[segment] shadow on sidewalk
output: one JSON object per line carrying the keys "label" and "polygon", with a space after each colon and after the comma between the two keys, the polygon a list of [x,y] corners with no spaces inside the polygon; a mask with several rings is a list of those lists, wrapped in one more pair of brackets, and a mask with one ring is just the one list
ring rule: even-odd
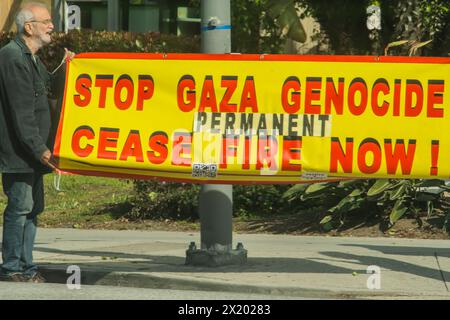
{"label": "shadow on sidewalk", "polygon": [[388,246],[373,245],[363,244],[340,244],[340,246],[353,247],[358,247],[376,251],[378,251],[384,254],[395,255],[401,255],[424,256],[435,256],[435,254],[445,257],[450,257],[450,249],[444,248],[423,247],[405,246],[400,246],[396,245]]}
{"label": "shadow on sidewalk", "polygon": [[[422,257],[435,257],[436,268],[431,268],[417,265],[409,262],[401,261],[395,259],[377,256],[359,255],[341,252],[319,252],[322,254],[330,257],[342,259],[340,261],[356,261],[362,265],[368,266],[373,265],[379,266],[380,268],[399,272],[404,272],[418,276],[442,281],[445,283],[450,281],[450,269],[444,267],[438,260],[440,258],[450,258],[450,250],[442,248],[422,247],[392,246],[362,245],[363,244],[341,244],[342,246],[353,247],[359,247],[380,252],[386,255],[396,255]],[[446,265],[449,266],[448,262]]]}
{"label": "shadow on sidewalk", "polygon": [[[54,259],[58,261],[67,261],[67,264],[56,263],[51,265],[65,265],[76,264],[80,266],[88,266],[92,268],[96,266],[113,271],[121,272],[125,271],[148,272],[188,272],[195,273],[199,272],[216,273],[260,273],[264,272],[271,273],[333,273],[350,274],[355,271],[365,272],[365,269],[357,270],[341,267],[304,258],[266,257],[249,257],[246,265],[231,265],[215,267],[207,267],[191,266],[185,265],[185,258],[178,256],[171,256],[104,251],[84,251],[52,249],[47,248],[37,247],[35,251],[50,253],[67,256],[63,258],[59,257],[41,258],[44,260],[49,260]],[[92,261],[88,261],[84,257],[90,257],[95,259]],[[76,256],[83,257],[77,261]]]}
{"label": "shadow on sidewalk", "polygon": [[[186,266],[184,258],[179,256],[171,256],[104,251],[69,251],[39,247],[34,250],[72,257],[63,257],[68,263],[62,263],[59,256],[59,263],[51,263],[51,266],[61,271],[66,269],[68,265],[75,264],[83,270],[92,270],[97,275],[92,283],[111,273],[137,273],[141,272],[154,273],[290,273],[350,274],[356,272],[365,274],[367,266],[376,265],[383,269],[412,274],[417,276],[446,282],[450,280],[450,270],[439,270],[438,265],[434,268],[421,266],[408,262],[386,257],[346,253],[341,251],[324,251],[318,253],[333,259],[320,258],[316,257],[312,258],[258,257],[249,257],[247,264],[216,267],[215,268]],[[436,256],[434,252],[439,251],[439,256],[449,258],[450,254],[443,251],[445,249],[438,249],[423,247],[400,247],[365,245],[354,245],[381,252],[387,255]],[[357,264],[361,266],[358,270],[335,265],[335,263],[341,263]],[[94,261],[87,261],[84,257],[92,257]],[[82,257],[78,261],[75,256]],[[352,246],[347,244],[343,246]]]}

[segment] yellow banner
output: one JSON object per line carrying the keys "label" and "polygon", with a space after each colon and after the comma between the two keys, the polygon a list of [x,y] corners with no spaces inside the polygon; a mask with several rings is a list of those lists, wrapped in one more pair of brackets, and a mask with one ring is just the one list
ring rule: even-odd
{"label": "yellow banner", "polygon": [[69,64],[64,101],[55,147],[55,155],[60,170],[86,174],[215,183],[293,183],[351,177],[381,178],[450,178],[450,172],[450,110],[450,58],[362,57],[324,56],[245,55],[111,54],[80,54]]}

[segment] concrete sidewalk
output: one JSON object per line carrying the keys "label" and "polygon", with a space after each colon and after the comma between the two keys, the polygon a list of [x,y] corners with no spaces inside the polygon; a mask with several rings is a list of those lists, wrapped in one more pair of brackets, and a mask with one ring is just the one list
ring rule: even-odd
{"label": "concrete sidewalk", "polygon": [[[276,235],[234,234],[233,243],[242,242],[248,251],[248,264],[240,266],[226,266],[214,268],[185,266],[185,252],[190,242],[194,241],[199,245],[199,233],[145,231],[114,231],[40,228],[35,246],[35,261],[40,264],[46,277],[52,282],[65,283],[70,275],[66,271],[68,266],[77,265],[81,270],[82,284],[113,285],[129,287],[222,291],[245,293],[267,294],[275,297],[288,296],[319,298],[430,299],[450,299],[450,257],[449,240],[421,240],[386,238],[317,237]],[[367,283],[370,276],[367,272],[367,266],[376,265],[380,268],[380,289],[368,289]]]}

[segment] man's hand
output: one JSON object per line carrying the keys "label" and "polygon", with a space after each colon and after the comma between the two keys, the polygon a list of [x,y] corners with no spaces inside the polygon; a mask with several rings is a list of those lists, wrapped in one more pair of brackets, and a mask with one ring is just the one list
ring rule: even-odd
{"label": "man's hand", "polygon": [[66,60],[67,59],[71,61],[75,57],[75,53],[71,51],[70,51],[66,48],[64,48],[65,52],[65,55],[63,60]]}
{"label": "man's hand", "polygon": [[66,63],[67,60],[71,61],[75,57],[75,53],[74,53],[70,51],[66,48],[64,48],[65,52],[64,56],[61,62],[51,73],[52,75],[56,73],[61,67],[62,66]]}
{"label": "man's hand", "polygon": [[45,150],[40,159],[40,162],[45,165],[49,167],[53,170],[56,170],[56,168],[54,164],[52,162],[52,153],[49,151],[51,150]]}

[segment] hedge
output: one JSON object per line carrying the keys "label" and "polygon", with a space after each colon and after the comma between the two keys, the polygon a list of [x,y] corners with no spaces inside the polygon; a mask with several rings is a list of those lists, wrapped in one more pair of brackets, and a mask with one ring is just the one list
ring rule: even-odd
{"label": "hedge", "polygon": [[[129,217],[136,219],[144,219],[148,218],[157,219],[194,220],[198,219],[199,192],[201,187],[197,184],[179,183],[163,182],[152,180],[134,181],[134,195],[131,200],[133,207]],[[289,207],[288,202],[281,197],[292,185],[233,185],[233,198],[234,216],[246,217],[274,215],[276,214],[293,212]]]}
{"label": "hedge", "polygon": [[[160,53],[196,53],[200,52],[200,37],[182,37],[173,35],[163,34],[153,32],[145,33],[119,32],[96,31],[86,30],[73,30],[67,33],[53,33],[53,40],[51,44],[43,48],[39,55],[50,71],[57,67],[64,55],[64,47],[76,53],[87,52],[137,52]],[[0,47],[8,43],[10,39],[14,39],[14,34],[10,33],[0,32]]]}

